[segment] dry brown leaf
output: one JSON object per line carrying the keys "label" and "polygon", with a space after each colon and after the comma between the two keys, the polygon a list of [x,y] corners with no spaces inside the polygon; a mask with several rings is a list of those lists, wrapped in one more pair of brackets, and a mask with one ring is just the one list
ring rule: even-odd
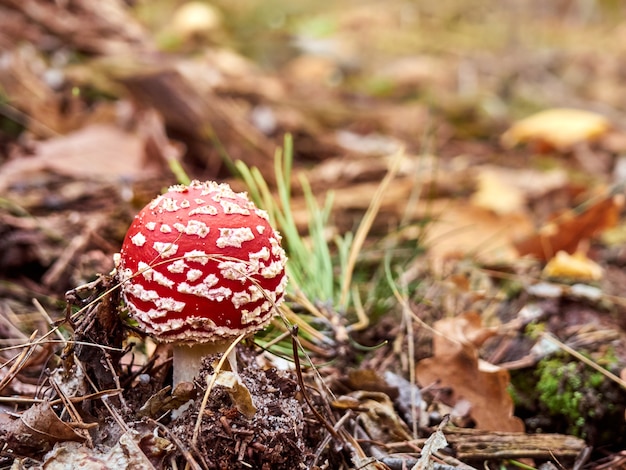
{"label": "dry brown leaf", "polygon": [[355,391],[348,396],[357,400],[359,404],[359,409],[364,410],[359,412],[358,416],[358,420],[372,440],[378,441],[383,443],[403,441],[410,441],[412,437],[408,429],[406,424],[397,414],[392,401],[387,394],[379,392]]}
{"label": "dry brown leaf", "polygon": [[543,271],[543,275],[547,277],[564,278],[583,281],[594,280],[596,281],[601,279],[603,274],[603,268],[587,257],[585,253],[581,251],[577,251],[571,255],[564,251],[558,251],[556,256],[549,260]]}
{"label": "dry brown leaf", "polygon": [[25,181],[37,174],[49,171],[78,179],[93,179],[114,180],[120,178],[146,177],[151,173],[146,161],[146,142],[141,135],[126,132],[112,125],[104,124],[93,124],[64,136],[55,137],[37,144],[35,150],[35,156],[18,155],[3,166],[0,178],[0,191],[5,190],[15,181]]}
{"label": "dry brown leaf", "polygon": [[257,409],[254,404],[249,389],[244,385],[236,374],[230,371],[219,371],[215,380],[215,386],[223,387],[227,392],[237,410],[249,419],[253,419]]}
{"label": "dry brown leaf", "polygon": [[62,421],[55,413],[48,402],[42,402],[34,405],[23,413],[20,418],[7,423],[0,432],[0,437],[12,451],[19,455],[29,455],[46,451],[52,448],[55,443],[67,441],[82,442],[86,439],[77,432],[70,423]]}
{"label": "dry brown leaf", "polygon": [[620,210],[624,203],[624,195],[615,195],[606,197],[590,205],[582,210],[570,210],[558,216],[531,235],[515,242],[515,246],[521,256],[528,255],[543,261],[550,259],[556,252],[563,251],[574,254],[581,242],[591,238],[604,230],[615,226],[619,219]]}
{"label": "dry brown leaf", "polygon": [[503,134],[501,139],[503,144],[508,147],[512,147],[520,143],[537,143],[562,151],[567,150],[578,143],[596,140],[608,132],[611,126],[609,121],[603,116],[596,113],[582,110],[566,108],[556,108],[543,111],[516,122],[512,127]]}
{"label": "dry brown leaf", "polygon": [[139,416],[157,417],[167,411],[175,410],[183,406],[191,400],[195,399],[197,394],[196,390],[191,382],[180,382],[173,391],[169,386],[158,391],[147,399],[145,403],[141,407],[138,412]]}
{"label": "dry brown leaf", "polygon": [[421,360],[416,367],[416,373],[419,383],[423,385],[438,382],[443,386],[451,388],[453,392],[452,398],[453,404],[460,400],[467,400],[471,405],[470,414],[475,421],[478,429],[509,432],[522,432],[524,428],[522,421],[513,416],[513,402],[507,391],[510,377],[508,372],[479,358],[477,348],[487,339],[494,334],[493,330],[482,327],[480,316],[474,312],[468,312],[457,317],[440,320],[433,325],[440,334],[434,336],[433,341],[434,357]]}
{"label": "dry brown leaf", "polygon": [[354,370],[350,370],[347,375],[347,385],[353,390],[380,392],[387,394],[389,397],[394,398],[398,396],[398,391],[395,386],[390,386],[385,379],[374,370],[370,369],[358,369]]}
{"label": "dry brown leaf", "polygon": [[489,264],[512,262],[518,258],[518,253],[513,243],[514,238],[531,233],[533,226],[528,216],[522,213],[500,216],[491,211],[463,201],[442,201],[432,202],[427,210],[432,213],[434,220],[428,223],[423,243],[428,248],[429,254],[436,262],[455,256],[472,256],[479,261]]}
{"label": "dry brown leaf", "polygon": [[434,470],[435,464],[433,457],[438,451],[449,445],[441,429],[442,425],[426,440],[422,448],[420,457],[411,470]]}

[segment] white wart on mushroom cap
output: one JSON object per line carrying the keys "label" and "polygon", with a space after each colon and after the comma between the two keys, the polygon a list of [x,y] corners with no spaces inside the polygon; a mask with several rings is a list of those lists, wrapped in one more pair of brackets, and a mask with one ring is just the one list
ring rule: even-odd
{"label": "white wart on mushroom cap", "polygon": [[130,314],[144,331],[159,340],[167,342],[220,342],[260,330],[268,324],[283,298],[287,281],[285,271],[286,257],[280,243],[281,237],[269,224],[267,213],[257,208],[244,193],[236,193],[227,184],[193,181],[189,186],[179,185],[170,187],[168,191],[151,202],[136,216],[126,235],[120,254],[115,259],[122,286],[122,293]]}

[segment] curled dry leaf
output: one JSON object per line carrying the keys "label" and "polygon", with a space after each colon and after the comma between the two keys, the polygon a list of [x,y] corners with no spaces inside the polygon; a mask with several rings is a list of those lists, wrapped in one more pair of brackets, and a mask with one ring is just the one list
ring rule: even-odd
{"label": "curled dry leaf", "polygon": [[56,443],[68,441],[84,442],[85,438],[69,423],[62,421],[51,408],[49,402],[43,402],[34,405],[23,413],[19,418],[6,424],[0,432],[0,438],[16,455],[32,456],[50,450]]}
{"label": "curled dry leaf", "polygon": [[579,143],[596,140],[607,133],[610,129],[610,123],[604,116],[591,112],[582,110],[565,108],[557,108],[543,111],[516,122],[512,127],[503,134],[501,139],[503,144],[508,147],[512,147],[520,143],[533,143],[563,151],[567,150]]}
{"label": "curled dry leaf", "polygon": [[254,405],[250,391],[243,385],[236,374],[230,371],[220,371],[217,375],[214,385],[223,387],[227,392],[238,411],[249,419],[253,419],[257,409]]}
{"label": "curled dry leaf", "polygon": [[620,211],[624,203],[624,195],[610,195],[581,209],[575,208],[555,217],[548,223],[531,235],[515,242],[515,246],[521,256],[529,255],[543,261],[550,259],[556,252],[563,251],[574,254],[581,242],[589,239],[607,229],[615,226],[619,220]]}
{"label": "curled dry leaf", "polygon": [[521,420],[513,416],[513,402],[507,391],[510,377],[508,371],[478,358],[478,347],[494,334],[494,330],[482,326],[480,316],[474,312],[468,312],[453,318],[444,319],[435,323],[434,327],[440,334],[435,335],[433,339],[434,356],[420,361],[416,367],[416,374],[421,386],[437,382],[442,386],[452,388],[452,405],[462,398],[472,403],[470,413],[476,424],[477,429],[494,431],[523,432],[523,424]]}
{"label": "curled dry leaf", "polygon": [[387,394],[380,392],[354,391],[349,396],[357,400],[361,408],[367,411],[361,411],[358,415],[358,421],[367,433],[370,439],[383,443],[403,441],[408,441],[413,438],[410,433],[405,422],[398,416],[394,408],[394,404]]}
{"label": "curled dry leaf", "polygon": [[412,470],[432,470],[435,468],[434,463],[432,458],[434,454],[448,445],[448,443],[441,429],[437,429],[425,442],[422,448],[421,455],[417,463],[413,466]]}
{"label": "curled dry leaf", "polygon": [[175,410],[181,407],[190,401],[196,398],[197,392],[192,383],[188,382],[182,382],[172,391],[170,386],[163,388],[151,396],[141,407],[138,413],[140,416],[157,417],[167,411]]}

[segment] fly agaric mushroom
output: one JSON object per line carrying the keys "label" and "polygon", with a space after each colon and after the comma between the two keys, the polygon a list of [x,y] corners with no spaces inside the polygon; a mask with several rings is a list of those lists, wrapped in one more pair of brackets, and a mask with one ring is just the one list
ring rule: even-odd
{"label": "fly agaric mushroom", "polygon": [[[159,341],[174,343],[173,375],[174,387],[181,382],[190,382],[201,367],[202,358],[208,354],[223,353],[236,338],[261,330],[269,323],[284,295],[287,279],[285,272],[286,257],[280,243],[282,237],[269,225],[267,212],[257,208],[244,193],[236,193],[226,184],[194,181],[187,185],[172,185],[166,193],[157,197],[138,213],[127,233],[120,252],[116,257],[116,267],[121,283],[121,291],[131,317],[137,321],[138,327]],[[231,368],[236,371],[235,363],[231,359]]]}

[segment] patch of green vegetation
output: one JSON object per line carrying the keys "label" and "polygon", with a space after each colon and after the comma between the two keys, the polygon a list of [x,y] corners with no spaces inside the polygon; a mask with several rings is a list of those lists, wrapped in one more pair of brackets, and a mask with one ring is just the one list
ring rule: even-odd
{"label": "patch of green vegetation", "polygon": [[[615,412],[617,407],[605,393],[610,384],[604,375],[587,367],[579,362],[566,362],[567,358],[556,356],[544,359],[538,363],[535,373],[537,380],[536,389],[539,394],[538,400],[541,407],[551,413],[556,420],[562,418],[566,426],[562,431],[584,438],[589,438],[588,432],[592,430],[597,433],[594,421],[603,419]],[[611,355],[615,356],[615,352],[609,348],[600,361],[611,363]]]}
{"label": "patch of green vegetation", "polygon": [[584,438],[582,430],[584,423],[584,418],[581,414],[581,404],[583,397],[582,389],[583,383],[577,369],[578,364],[573,362],[565,363],[561,357],[540,360],[536,373],[538,375],[537,390],[540,394],[538,399],[552,414],[561,415],[566,418],[569,424],[569,432]]}
{"label": "patch of green vegetation", "polygon": [[[570,434],[583,438],[592,446],[607,446],[620,448],[626,436],[626,424],[623,419],[626,408],[626,397],[621,386],[587,365],[563,353],[552,355],[541,360],[532,370],[524,369],[511,371],[511,384],[509,391],[516,408],[515,414],[524,420],[529,432],[552,432]],[[594,362],[609,370],[614,372],[622,367],[614,349],[610,344],[601,350],[588,355]],[[542,328],[542,324],[532,324],[527,327],[526,335],[537,334]],[[582,355],[587,355],[584,351],[580,351]]]}
{"label": "patch of green vegetation", "polygon": [[602,384],[605,378],[602,374],[598,372],[595,372],[589,375],[588,381],[589,385],[593,388],[597,388],[598,387]]}
{"label": "patch of green vegetation", "polygon": [[539,322],[532,322],[527,324],[525,328],[525,336],[526,336],[532,339],[538,339],[542,334],[546,332],[546,327],[545,323]]}

